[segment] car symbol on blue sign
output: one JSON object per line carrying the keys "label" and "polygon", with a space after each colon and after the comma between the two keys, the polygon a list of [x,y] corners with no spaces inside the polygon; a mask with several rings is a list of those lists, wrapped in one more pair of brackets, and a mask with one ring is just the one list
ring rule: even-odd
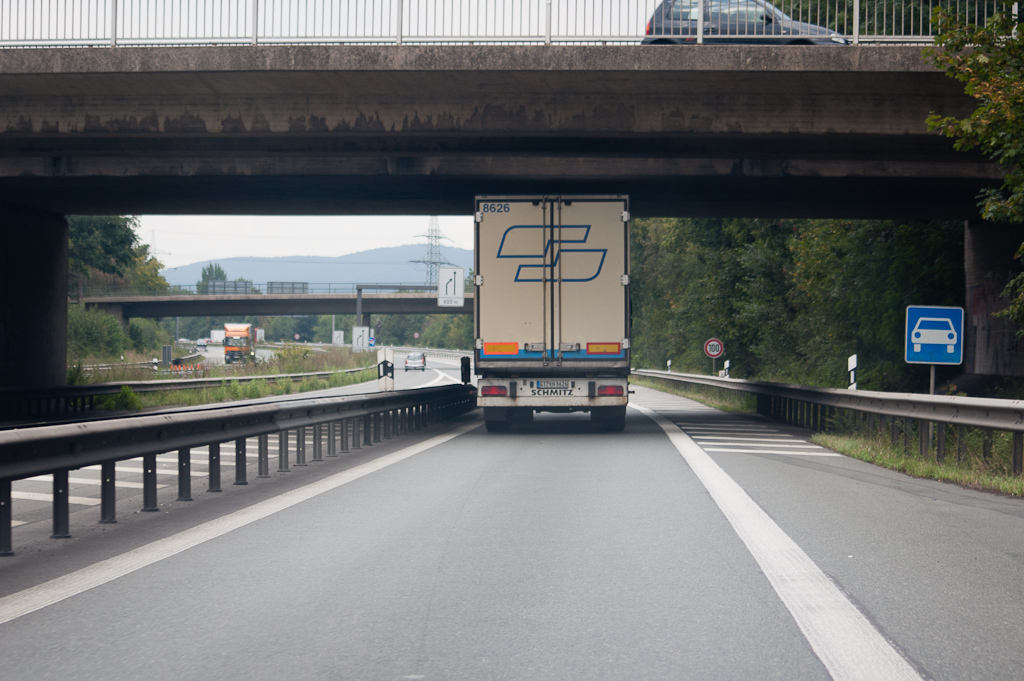
{"label": "car symbol on blue sign", "polygon": [[963,331],[963,321],[964,313],[962,308],[923,306],[907,306],[905,338],[906,342],[905,359],[906,363],[943,364],[958,365],[962,363]]}

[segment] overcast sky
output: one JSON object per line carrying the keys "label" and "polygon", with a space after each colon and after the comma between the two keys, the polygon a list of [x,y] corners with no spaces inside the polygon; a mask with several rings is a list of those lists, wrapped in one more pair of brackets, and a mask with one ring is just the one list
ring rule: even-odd
{"label": "overcast sky", "polygon": [[[156,258],[167,268],[189,264],[242,256],[269,257],[302,255],[337,256],[375,248],[409,244],[426,244],[429,216],[192,216],[160,216],[140,216],[139,236],[142,242],[150,244]],[[473,225],[472,216],[439,216],[441,232],[447,237],[442,246],[473,249]]]}

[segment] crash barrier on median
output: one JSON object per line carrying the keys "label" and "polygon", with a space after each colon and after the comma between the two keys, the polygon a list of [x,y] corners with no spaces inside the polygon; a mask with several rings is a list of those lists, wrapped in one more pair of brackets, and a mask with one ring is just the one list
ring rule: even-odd
{"label": "crash barrier on median", "polygon": [[235,443],[235,485],[247,485],[246,439],[258,438],[258,477],[269,477],[269,436],[278,435],[278,472],[289,471],[289,442],[294,443],[295,465],[306,466],[307,429],[312,429],[312,462],[332,457],[406,433],[418,431],[476,408],[475,388],[458,385],[373,394],[326,398],[291,398],[269,403],[232,406],[208,405],[170,413],[0,431],[0,555],[12,555],[12,481],[40,475],[53,474],[53,538],[70,537],[68,471],[92,465],[101,465],[100,523],[116,523],[115,462],[143,457],[143,511],[158,511],[156,455],[178,451],[178,500],[191,500],[191,448],[209,446],[209,491],[221,491],[220,447],[223,442]]}
{"label": "crash barrier on median", "polygon": [[18,420],[76,415],[95,411],[96,398],[119,394],[126,385],[135,393],[177,390],[218,388],[235,382],[242,384],[260,380],[270,383],[287,381],[298,382],[308,379],[328,379],[335,374],[344,374],[372,370],[373,366],[335,371],[214,378],[178,379],[151,381],[131,381],[76,385],[42,389],[0,389],[0,420]]}
{"label": "crash barrier on median", "polygon": [[966,428],[982,429],[984,457],[991,453],[994,430],[1009,432],[1012,439],[1012,473],[1018,476],[1024,474],[1024,401],[945,395],[928,395],[820,388],[650,370],[633,370],[634,375],[666,381],[750,394],[755,397],[757,414],[792,425],[818,431],[828,431],[841,422],[873,433],[888,432],[894,444],[902,438],[905,449],[909,450],[911,441],[916,438],[919,456],[933,456],[940,462],[946,458],[947,426],[955,428],[957,461],[962,460],[965,454]]}
{"label": "crash barrier on median", "polygon": [[427,348],[405,347],[393,347],[396,356],[400,354],[406,354],[414,352],[422,352],[428,357],[451,360],[456,362],[460,361],[462,357],[472,357],[473,353],[469,351],[455,350],[448,350]]}

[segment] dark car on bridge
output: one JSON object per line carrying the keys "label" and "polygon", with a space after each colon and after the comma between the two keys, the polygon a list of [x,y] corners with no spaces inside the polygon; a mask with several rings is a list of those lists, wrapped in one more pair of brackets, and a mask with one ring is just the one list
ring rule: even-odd
{"label": "dark car on bridge", "polygon": [[[845,45],[847,40],[833,30],[812,24],[794,20],[764,0],[704,0],[703,43]],[[696,44],[699,27],[700,6],[698,0],[664,0],[655,10],[647,25],[646,36],[641,43],[646,45],[671,44]]]}

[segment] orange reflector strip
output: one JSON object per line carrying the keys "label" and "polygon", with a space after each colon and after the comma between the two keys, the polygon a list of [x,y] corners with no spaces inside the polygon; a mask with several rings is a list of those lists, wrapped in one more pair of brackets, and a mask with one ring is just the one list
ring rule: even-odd
{"label": "orange reflector strip", "polygon": [[518,355],[519,350],[518,343],[513,342],[509,343],[483,343],[483,355]]}
{"label": "orange reflector strip", "polygon": [[595,355],[606,354],[612,354],[617,355],[621,353],[621,343],[587,343],[587,354]]}

